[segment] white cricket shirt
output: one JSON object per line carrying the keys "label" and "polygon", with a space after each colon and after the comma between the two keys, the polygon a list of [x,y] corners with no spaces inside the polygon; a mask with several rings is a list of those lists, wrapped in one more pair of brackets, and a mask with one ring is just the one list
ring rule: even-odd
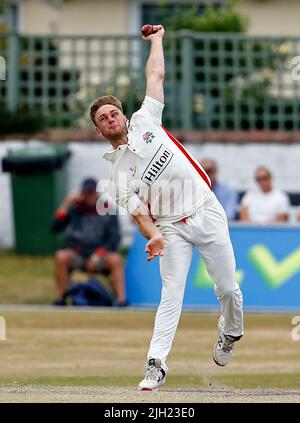
{"label": "white cricket shirt", "polygon": [[159,222],[164,221],[174,222],[192,214],[212,195],[211,186],[209,178],[203,169],[198,163],[176,139],[163,128],[161,122],[164,105],[151,97],[146,96],[140,109],[132,115],[128,129],[128,143],[107,153],[102,157],[112,162],[112,167],[109,192],[120,206],[125,207],[131,215],[143,201],[152,217]]}

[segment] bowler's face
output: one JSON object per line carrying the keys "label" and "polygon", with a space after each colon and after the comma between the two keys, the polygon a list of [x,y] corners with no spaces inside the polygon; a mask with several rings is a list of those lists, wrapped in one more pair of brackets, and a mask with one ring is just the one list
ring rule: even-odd
{"label": "bowler's face", "polygon": [[112,105],[102,105],[97,111],[95,116],[95,120],[99,129],[104,137],[110,139],[117,139],[121,137],[126,131],[126,118],[120,110],[116,106]]}

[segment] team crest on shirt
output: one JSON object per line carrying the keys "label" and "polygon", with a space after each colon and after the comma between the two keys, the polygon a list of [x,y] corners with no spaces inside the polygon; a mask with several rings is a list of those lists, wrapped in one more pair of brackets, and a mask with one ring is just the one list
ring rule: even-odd
{"label": "team crest on shirt", "polygon": [[131,177],[135,177],[137,170],[137,166],[133,166],[135,167],[131,167],[129,168],[130,174],[133,176]]}
{"label": "team crest on shirt", "polygon": [[143,140],[147,142],[145,143],[151,143],[154,139],[155,137],[153,133],[148,131],[148,133],[147,131],[144,135],[143,133]]}

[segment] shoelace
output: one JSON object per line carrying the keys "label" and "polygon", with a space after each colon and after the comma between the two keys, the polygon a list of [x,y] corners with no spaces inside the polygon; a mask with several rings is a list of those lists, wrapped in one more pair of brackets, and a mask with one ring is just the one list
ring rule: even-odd
{"label": "shoelace", "polygon": [[231,352],[233,348],[234,341],[228,338],[226,338],[224,344],[222,348],[223,351],[227,353]]}
{"label": "shoelace", "polygon": [[159,376],[160,369],[152,366],[150,368],[146,367],[147,369],[145,377],[146,380],[157,380]]}

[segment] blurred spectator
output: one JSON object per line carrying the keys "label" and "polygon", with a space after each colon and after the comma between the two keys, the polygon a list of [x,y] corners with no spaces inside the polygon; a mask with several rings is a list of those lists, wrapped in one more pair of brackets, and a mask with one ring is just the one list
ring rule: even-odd
{"label": "blurred spectator", "polygon": [[229,220],[233,220],[237,218],[238,206],[238,194],[234,189],[229,186],[219,182],[217,179],[217,165],[215,161],[211,159],[203,159],[200,163],[211,180],[212,188],[218,200],[222,205]]}
{"label": "blurred spectator", "polygon": [[259,167],[255,173],[255,178],[258,185],[258,189],[248,191],[243,197],[241,201],[240,220],[261,223],[284,222],[288,220],[289,200],[288,196],[283,192],[272,187],[272,176],[269,170],[264,167]]}
{"label": "blurred spectator", "polygon": [[55,303],[63,305],[62,297],[68,287],[70,271],[74,269],[80,269],[91,273],[98,272],[109,274],[116,299],[116,305],[126,305],[125,292],[125,281],[122,256],[118,253],[118,249],[120,242],[120,237],[119,224],[117,216],[106,214],[101,216],[97,213],[96,206],[98,198],[98,194],[96,190],[97,183],[93,178],[88,178],[83,181],[80,195],[71,194],[65,199],[55,213],[55,217],[52,228],[54,232],[60,232],[66,230],[68,248],[57,251],[55,255],[55,272],[57,288],[61,299]]}

